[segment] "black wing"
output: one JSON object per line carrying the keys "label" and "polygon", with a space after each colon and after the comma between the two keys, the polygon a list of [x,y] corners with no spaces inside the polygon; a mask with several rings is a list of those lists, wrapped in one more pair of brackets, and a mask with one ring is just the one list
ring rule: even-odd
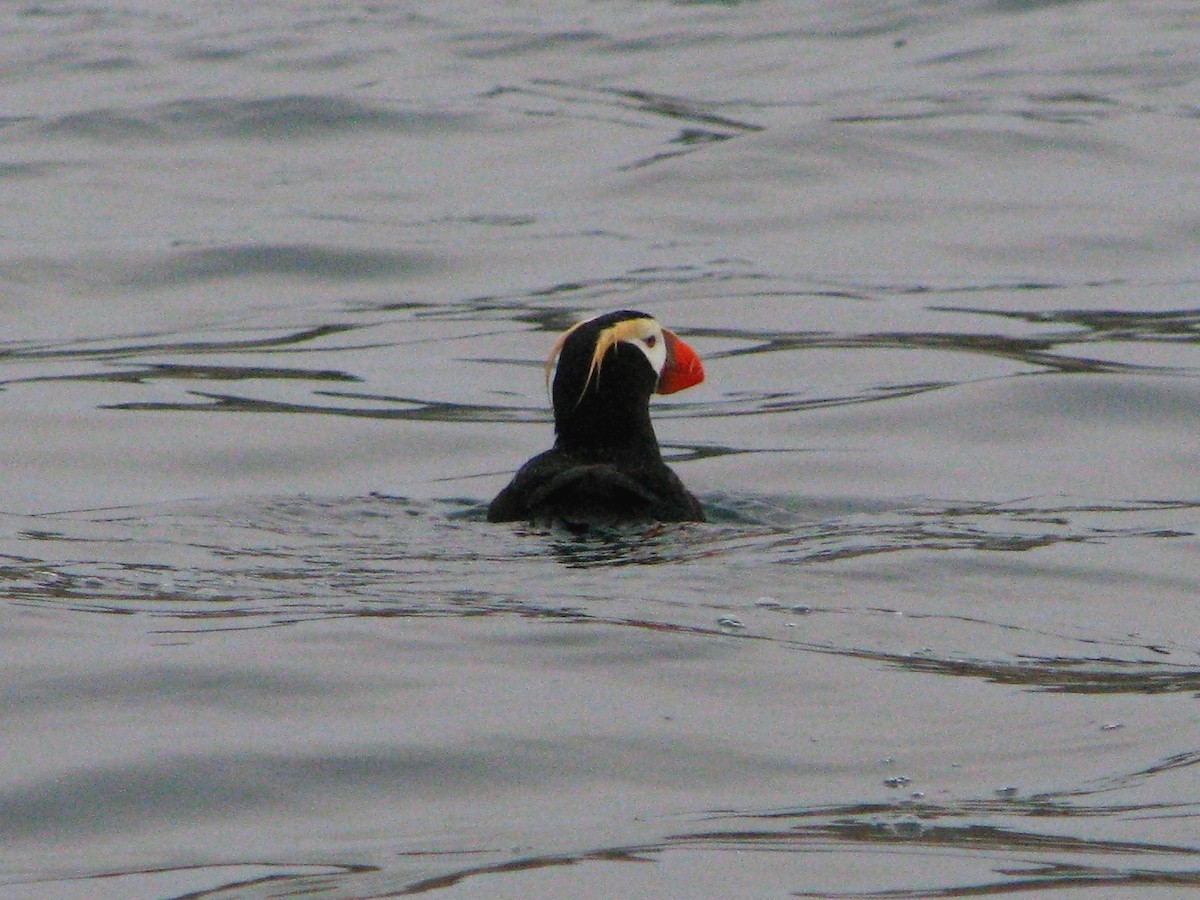
{"label": "black wing", "polygon": [[624,523],[658,521],[702,521],[704,517],[700,505],[668,467],[660,463],[651,469],[626,470],[609,463],[583,463],[557,450],[550,450],[530,460],[490,505],[487,518],[493,522],[517,520],[574,524],[618,525]]}

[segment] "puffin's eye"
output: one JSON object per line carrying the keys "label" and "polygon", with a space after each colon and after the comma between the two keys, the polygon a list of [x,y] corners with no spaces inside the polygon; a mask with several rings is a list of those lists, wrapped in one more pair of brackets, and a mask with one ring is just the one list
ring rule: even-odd
{"label": "puffin's eye", "polygon": [[657,340],[657,336],[652,334],[645,338],[645,344],[648,348],[652,348],[656,346]]}

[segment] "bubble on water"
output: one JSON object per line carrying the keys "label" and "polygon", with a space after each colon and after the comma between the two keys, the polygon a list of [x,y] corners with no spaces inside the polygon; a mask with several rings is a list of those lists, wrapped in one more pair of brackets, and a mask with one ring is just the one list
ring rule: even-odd
{"label": "bubble on water", "polygon": [[723,629],[739,629],[747,627],[742,621],[733,616],[722,616],[717,619],[717,625]]}
{"label": "bubble on water", "polygon": [[754,601],[754,607],[765,608],[779,608],[784,605],[778,600],[769,596],[763,596]]}
{"label": "bubble on water", "polygon": [[1124,723],[1120,722],[1109,722],[1101,724],[1101,731],[1111,731],[1120,729],[1124,727]]}
{"label": "bubble on water", "polygon": [[801,603],[789,607],[789,611],[802,615],[807,615],[812,613],[815,611],[813,607],[807,604]]}
{"label": "bubble on water", "polygon": [[886,778],[883,783],[886,786],[893,789],[910,784],[913,780],[909,777],[904,775],[899,775]]}
{"label": "bubble on water", "polygon": [[997,796],[1007,798],[1016,796],[1018,790],[1017,786],[1009,785],[995,790],[994,792]]}

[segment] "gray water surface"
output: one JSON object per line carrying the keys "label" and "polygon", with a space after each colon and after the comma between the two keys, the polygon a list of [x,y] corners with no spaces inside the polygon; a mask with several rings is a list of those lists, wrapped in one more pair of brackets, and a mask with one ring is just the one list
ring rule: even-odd
{"label": "gray water surface", "polygon": [[[951,897],[1012,894],[1171,895],[1200,887],[1200,714],[1198,410],[1200,399],[1200,15],[1190,2],[874,2],[839,3],[199,4],[16,4],[0,13],[0,203],[0,849],[0,896],[18,898],[372,896]],[[701,352],[709,380],[655,404],[658,437],[711,521],[590,536],[484,522],[485,503],[552,435],[541,365],[557,334],[582,316],[618,307],[651,311]]]}

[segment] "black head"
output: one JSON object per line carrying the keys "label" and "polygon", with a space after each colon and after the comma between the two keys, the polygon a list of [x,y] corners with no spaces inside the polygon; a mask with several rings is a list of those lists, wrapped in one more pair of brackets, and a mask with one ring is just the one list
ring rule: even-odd
{"label": "black head", "polygon": [[552,394],[558,445],[578,455],[604,460],[627,455],[659,458],[658,445],[649,418],[649,402],[652,392],[671,393],[702,381],[704,369],[694,351],[652,317],[638,311],[624,310],[587,319],[568,330],[558,341],[547,364],[547,372],[557,356]]}

